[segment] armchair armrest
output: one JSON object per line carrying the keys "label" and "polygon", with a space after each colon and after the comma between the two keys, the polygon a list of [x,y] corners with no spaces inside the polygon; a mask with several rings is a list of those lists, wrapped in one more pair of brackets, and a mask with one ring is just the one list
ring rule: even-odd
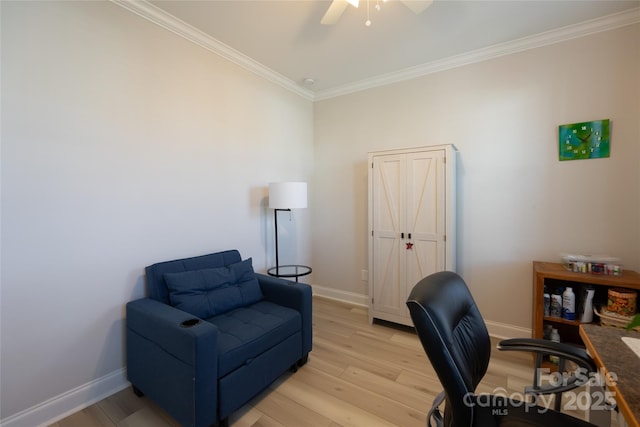
{"label": "armchair armrest", "polygon": [[[575,388],[585,384],[589,378],[589,373],[596,372],[597,368],[593,360],[584,349],[571,345],[542,339],[524,338],[517,338],[500,341],[496,347],[503,351],[524,351],[534,353],[538,355],[538,361],[534,378],[534,386],[525,388],[525,392],[539,394],[552,394],[561,393]],[[558,356],[562,363],[560,367],[562,371],[564,364],[563,360],[568,360],[574,362],[579,368],[575,373],[565,379],[559,384],[552,384],[545,386],[539,386],[538,383],[540,373],[539,369],[542,355],[551,355]]]}
{"label": "armchair armrest", "polygon": [[126,341],[127,377],[134,387],[158,403],[171,415],[182,424],[191,424],[195,417],[196,425],[210,425],[217,420],[217,354],[218,328],[209,322],[201,321],[190,314],[150,298],[144,298],[126,303]]}
{"label": "armchair armrest", "polygon": [[200,351],[210,350],[214,355],[217,342],[218,328],[209,322],[201,322],[192,327],[184,327],[181,323],[198,318],[188,313],[150,298],[144,298],[127,303],[126,311],[127,328],[153,342],[161,348],[186,363],[192,364],[194,360],[192,344],[198,341],[202,344],[208,344]]}
{"label": "armchair armrest", "polygon": [[303,357],[312,349],[312,288],[307,284],[294,282],[258,273],[255,274],[261,287],[263,294],[267,300],[296,310],[301,313],[302,321],[302,328],[303,334],[302,339]]}

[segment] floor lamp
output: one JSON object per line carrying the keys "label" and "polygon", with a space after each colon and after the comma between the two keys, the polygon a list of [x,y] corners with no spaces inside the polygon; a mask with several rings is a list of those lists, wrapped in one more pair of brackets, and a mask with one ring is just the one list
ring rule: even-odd
{"label": "floor lamp", "polygon": [[275,246],[276,262],[275,273],[279,276],[279,267],[278,228],[277,220],[279,211],[291,211],[291,209],[303,208],[307,208],[307,182],[283,182],[279,183],[269,183],[269,208],[274,209],[275,239]]}

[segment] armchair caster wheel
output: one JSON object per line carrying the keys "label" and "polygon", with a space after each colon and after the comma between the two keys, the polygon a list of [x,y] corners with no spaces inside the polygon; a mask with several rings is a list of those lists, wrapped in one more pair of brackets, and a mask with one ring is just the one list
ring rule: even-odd
{"label": "armchair caster wheel", "polygon": [[132,390],[134,394],[138,397],[143,397],[144,395],[144,394],[141,390],[136,387],[132,385]]}
{"label": "armchair caster wheel", "polygon": [[290,372],[295,373],[297,372],[298,368],[297,362],[296,364],[291,365],[290,370]]}

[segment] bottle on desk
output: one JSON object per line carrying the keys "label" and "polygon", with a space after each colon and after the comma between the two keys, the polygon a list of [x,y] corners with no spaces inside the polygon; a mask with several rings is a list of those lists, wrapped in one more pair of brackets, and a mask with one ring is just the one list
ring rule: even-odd
{"label": "bottle on desk", "polygon": [[549,313],[551,317],[561,317],[562,311],[562,296],[558,291],[554,291],[551,295],[550,302],[550,313]]}
{"label": "bottle on desk", "polygon": [[584,294],[582,300],[580,318],[581,323],[591,323],[593,320],[593,298],[596,290],[592,287],[588,287],[584,290]]}
{"label": "bottle on desk", "polygon": [[569,320],[575,320],[575,295],[571,287],[567,287],[562,295],[562,318]]}
{"label": "bottle on desk", "polygon": [[544,316],[549,316],[550,314],[550,295],[546,287],[545,285],[543,297]]}
{"label": "bottle on desk", "polygon": [[[550,336],[550,340],[556,342],[560,343],[560,338],[557,328],[552,328]],[[558,364],[559,362],[559,357],[554,355],[549,355],[549,360],[554,364]]]}

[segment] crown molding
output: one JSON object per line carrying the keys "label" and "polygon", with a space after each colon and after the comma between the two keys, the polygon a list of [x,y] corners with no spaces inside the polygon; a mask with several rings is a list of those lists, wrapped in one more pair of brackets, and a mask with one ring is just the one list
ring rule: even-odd
{"label": "crown molding", "polygon": [[245,55],[159,8],[145,0],[110,0],[114,3],[142,17],[147,20],[180,36],[238,65],[247,70],[308,100],[313,101],[314,97],[313,91],[303,88],[295,82]]}
{"label": "crown molding", "polygon": [[114,3],[242,67],[249,71],[270,81],[310,101],[319,101],[408,80],[427,75],[520,52],[634,24],[640,23],[640,7],[557,29],[438,60],[329,89],[314,92],[301,86],[292,80],[280,74],[157,7],[145,0],[110,0]]}
{"label": "crown molding", "polygon": [[315,92],[315,101],[324,100],[364,90],[387,85],[483,61],[573,39],[629,25],[640,23],[640,7],[622,12],[567,26],[535,35],[495,45],[458,55],[438,60],[386,74],[325,90]]}

